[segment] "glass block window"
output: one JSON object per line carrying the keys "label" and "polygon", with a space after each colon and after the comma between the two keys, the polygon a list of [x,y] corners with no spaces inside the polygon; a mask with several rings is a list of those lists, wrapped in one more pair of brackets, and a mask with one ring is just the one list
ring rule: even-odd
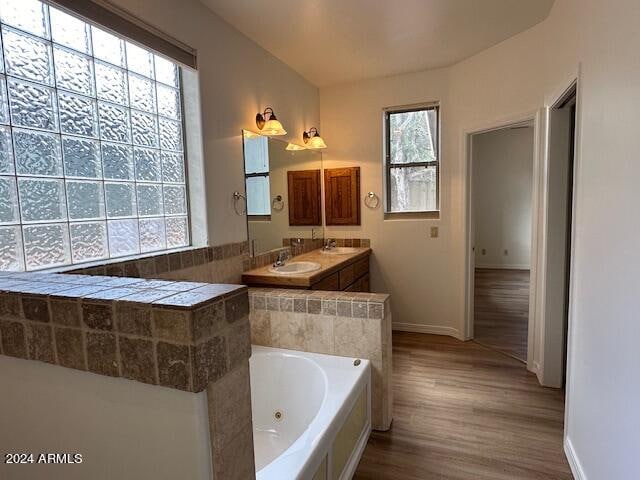
{"label": "glass block window", "polygon": [[122,38],[36,0],[0,0],[0,270],[33,270],[189,246],[187,198],[182,132],[181,85],[178,65]]}

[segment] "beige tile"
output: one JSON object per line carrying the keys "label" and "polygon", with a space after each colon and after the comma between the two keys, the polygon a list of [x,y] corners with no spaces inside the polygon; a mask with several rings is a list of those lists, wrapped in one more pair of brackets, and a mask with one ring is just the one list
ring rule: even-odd
{"label": "beige tile", "polygon": [[249,316],[251,329],[251,343],[256,345],[271,346],[271,338],[270,315],[268,311],[261,310],[257,311],[252,311]]}
{"label": "beige tile", "polygon": [[212,443],[215,450],[220,451],[245,429],[251,429],[251,397],[248,360],[223,377],[207,387],[207,397]]}
{"label": "beige tile", "polygon": [[305,332],[305,351],[327,354],[334,354],[334,317],[325,315],[315,315],[309,314],[305,316],[305,322],[304,326]]}
{"label": "beige tile", "polygon": [[271,312],[270,322],[272,346],[280,348],[300,350],[304,350],[305,344],[305,314],[301,314],[285,312]]}
{"label": "beige tile", "polygon": [[381,357],[382,346],[381,343],[381,320],[358,318],[337,317],[334,321],[334,351],[336,355],[367,358]]}

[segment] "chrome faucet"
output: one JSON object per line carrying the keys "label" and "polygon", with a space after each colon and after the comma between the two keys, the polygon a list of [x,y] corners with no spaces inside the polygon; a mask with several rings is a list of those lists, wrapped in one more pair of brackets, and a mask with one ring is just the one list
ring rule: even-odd
{"label": "chrome faucet", "polygon": [[276,260],[274,264],[273,263],[273,267],[277,267],[284,266],[289,256],[288,252],[285,250],[279,252]]}
{"label": "chrome faucet", "polygon": [[330,250],[336,247],[336,241],[333,239],[329,238],[325,240],[324,250]]}

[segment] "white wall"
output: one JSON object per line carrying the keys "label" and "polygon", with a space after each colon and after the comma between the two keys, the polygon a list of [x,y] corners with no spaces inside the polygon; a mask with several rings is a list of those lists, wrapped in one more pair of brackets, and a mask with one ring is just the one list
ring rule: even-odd
{"label": "white wall", "polygon": [[[464,261],[465,253],[464,183],[465,169],[464,132],[550,105],[580,68],[577,156],[578,154],[572,304],[570,319],[570,357],[566,430],[568,451],[575,452],[574,473],[590,480],[639,478],[640,412],[636,405],[640,394],[640,356],[636,345],[640,334],[640,297],[638,288],[640,225],[637,180],[640,176],[638,123],[640,59],[636,52],[640,39],[640,3],[633,0],[557,0],[547,21],[451,68],[321,89],[322,132],[329,146],[325,158],[331,162],[360,164],[366,168],[363,190],[381,192],[381,107],[439,99],[442,104],[442,214],[440,239],[430,240],[425,236],[428,221],[384,221],[381,212],[366,212],[360,231],[371,236],[375,259],[373,286],[377,289],[388,289],[392,294],[395,315],[400,321],[461,331],[464,320]],[[334,229],[334,236],[348,233]],[[352,139],[368,138],[366,143]]]}
{"label": "white wall", "polygon": [[473,199],[472,203],[475,225],[475,266],[481,268],[507,268],[528,269],[530,265],[531,241],[533,164],[534,134],[532,127],[500,129],[472,136]]}
{"label": "white wall", "polygon": [[209,244],[216,245],[246,240],[246,217],[236,215],[233,210],[232,193],[237,190],[244,193],[244,175],[242,151],[242,128],[255,130],[255,114],[271,105],[289,134],[282,139],[300,143],[303,131],[319,123],[318,89],[221,19],[197,0],[112,0],[115,4],[197,50],[200,86]]}
{"label": "white wall", "polygon": [[[0,356],[0,377],[2,381],[0,400],[0,478],[7,480],[138,480],[142,479],[169,480],[180,478],[199,480],[211,480],[212,476],[206,392],[195,394],[157,386],[153,386],[119,378],[112,378],[43,363]],[[40,453],[82,453],[83,463],[71,465],[5,465],[4,454],[13,452]]]}

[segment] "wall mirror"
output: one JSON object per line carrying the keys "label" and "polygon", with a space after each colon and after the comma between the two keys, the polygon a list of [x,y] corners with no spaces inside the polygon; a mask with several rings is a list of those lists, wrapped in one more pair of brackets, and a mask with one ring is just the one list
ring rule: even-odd
{"label": "wall mirror", "polygon": [[289,238],[323,238],[321,192],[322,154],[317,151],[308,150],[273,137],[269,137],[244,130],[243,139],[248,236],[252,255],[258,255],[289,244]]}

